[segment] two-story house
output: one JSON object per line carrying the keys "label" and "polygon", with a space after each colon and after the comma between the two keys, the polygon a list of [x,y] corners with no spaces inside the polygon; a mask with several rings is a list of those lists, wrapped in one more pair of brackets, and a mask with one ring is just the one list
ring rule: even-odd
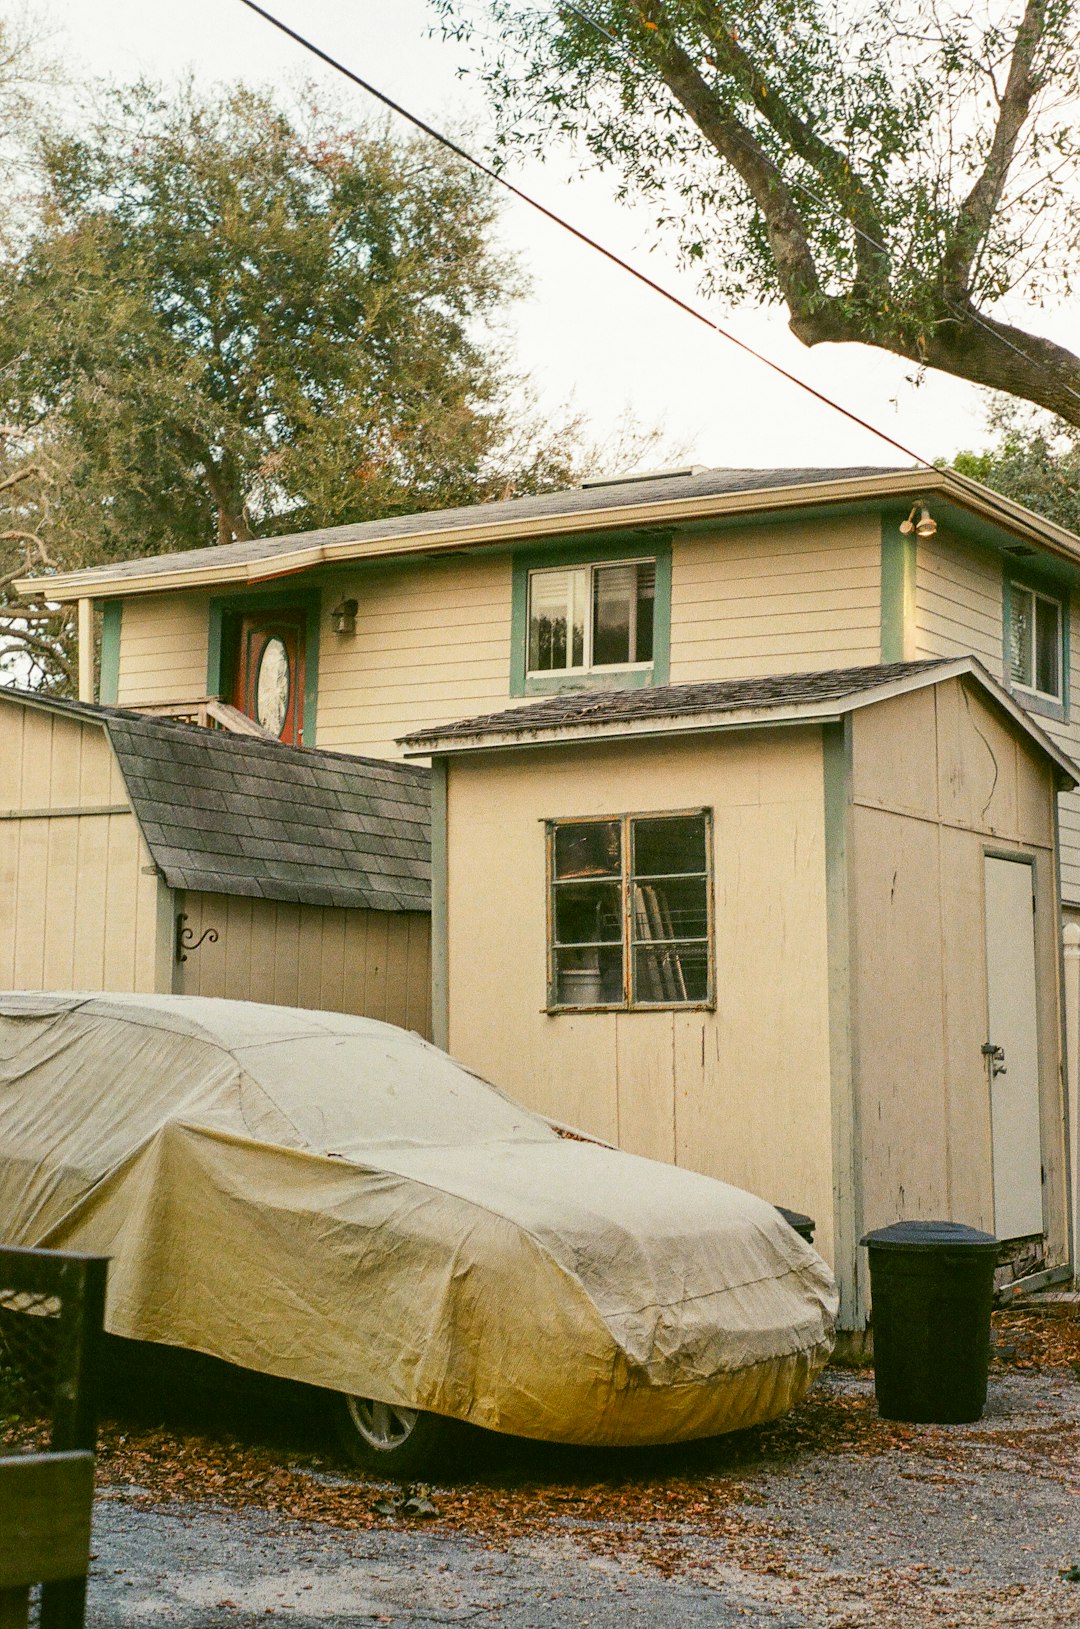
{"label": "two-story house", "polygon": [[[1014,1239],[1016,1262],[1068,1262],[1058,910],[1080,919],[1080,804],[1069,759],[1080,754],[1080,685],[1070,655],[1080,631],[1080,539],[948,470],[687,470],[588,484],[572,491],[128,561],[52,579],[53,596],[80,604],[82,699],[92,701],[94,625],[100,621],[100,702],[188,720],[248,718],[271,737],[333,753],[434,757],[434,1035],[543,1110],[635,1149],[688,1163],[815,1211],[843,1284],[848,1328],[865,1317],[857,1254],[860,1229],[904,1214],[947,1213]],[[1029,1075],[1010,1054],[1009,1088],[1026,1079],[1027,1105],[1004,1101],[993,1008],[1022,985],[1024,1011],[1009,1018],[1030,1054]],[[516,929],[484,949],[484,923],[503,907]],[[662,705],[644,721],[628,697],[663,689]],[[1001,1188],[1001,1157],[1021,1149],[1014,1193]],[[645,730],[668,741],[647,758],[632,738]],[[483,718],[487,734],[459,752],[468,721]],[[738,1002],[717,988],[738,961]],[[448,875],[475,876],[456,904]],[[506,722],[524,707],[531,744]],[[574,695],[567,713],[536,703]],[[740,1018],[757,1002],[754,1031]]]}
{"label": "two-story house", "polygon": [[[973,653],[1068,752],[1080,753],[1080,675],[1074,677],[1071,650],[1080,633],[1080,539],[972,481],[945,470],[867,469],[693,470],[587,484],[571,491],[133,560],[56,577],[50,588],[57,601],[78,600],[88,653],[95,608],[101,624],[100,701],[192,717],[206,697],[230,701],[289,741],[340,751],[397,758],[405,734],[556,690],[625,687],[821,670]],[[1062,900],[1080,917],[1080,796],[1061,800]],[[92,667],[82,664],[82,699],[91,701]]]}

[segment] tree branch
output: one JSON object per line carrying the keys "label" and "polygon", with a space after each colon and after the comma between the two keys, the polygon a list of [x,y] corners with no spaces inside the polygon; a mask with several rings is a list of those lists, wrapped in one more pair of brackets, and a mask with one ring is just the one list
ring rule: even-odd
{"label": "tree branch", "polygon": [[691,59],[674,38],[659,0],[643,0],[642,15],[656,27],[645,48],[670,90],[708,141],[743,181],[764,219],[782,293],[793,313],[805,308],[816,309],[825,301],[803,217],[783,177],[755,139],[749,128],[733,115],[722,110]]}
{"label": "tree branch", "polygon": [[[29,569],[31,562],[31,550],[29,545],[33,545],[33,551],[41,565],[57,570],[57,563],[50,555],[42,538],[35,532],[15,529],[0,531],[0,542],[21,542],[28,546],[24,549],[25,565],[21,570]],[[16,576],[22,573],[17,571]]]}
{"label": "tree branch", "polygon": [[971,269],[977,253],[990,228],[1014,158],[1020,133],[1030,114],[1032,102],[1044,83],[1033,66],[1046,29],[1046,0],[1027,0],[1024,15],[1019,25],[1004,92],[1000,102],[997,122],[983,169],[958,210],[951,237],[943,257],[942,270],[946,298],[967,304],[970,293]]}
{"label": "tree branch", "polygon": [[725,15],[724,6],[711,0],[699,0],[704,29],[713,47],[715,64],[739,83],[748,102],[757,109],[791,151],[809,165],[833,193],[855,235],[854,248],[859,280],[867,289],[887,289],[890,269],[885,230],[869,188],[844,154],[817,134],[781,95],[736,37],[735,23]]}
{"label": "tree branch", "polygon": [[0,492],[8,490],[35,476],[45,481],[51,481],[52,477],[42,466],[36,463],[32,463],[17,470],[0,480]]}

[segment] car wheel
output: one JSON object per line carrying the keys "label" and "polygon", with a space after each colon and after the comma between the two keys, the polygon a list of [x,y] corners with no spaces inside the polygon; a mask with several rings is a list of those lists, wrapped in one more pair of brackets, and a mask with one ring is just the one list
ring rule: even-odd
{"label": "car wheel", "polygon": [[338,1394],[336,1399],[339,1435],[344,1449],[353,1463],[388,1480],[403,1481],[453,1468],[455,1441],[462,1429],[453,1421],[437,1415],[375,1400],[346,1394]]}

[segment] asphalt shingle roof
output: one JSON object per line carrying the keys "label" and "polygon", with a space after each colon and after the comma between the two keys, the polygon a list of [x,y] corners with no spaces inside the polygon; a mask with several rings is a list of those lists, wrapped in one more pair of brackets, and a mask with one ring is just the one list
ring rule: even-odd
{"label": "asphalt shingle roof", "polygon": [[299,903],[396,911],[430,911],[430,772],[418,766],[296,747],[107,707],[45,698],[33,693],[0,690],[29,702],[105,725],[135,812],[154,861],[170,887]]}
{"label": "asphalt shingle roof", "polygon": [[671,501],[901,473],[900,467],[854,466],[835,468],[796,467],[775,469],[708,469],[692,474],[672,474],[611,483],[475,505],[389,517],[370,521],[122,561],[85,573],[87,579],[123,580],[166,572],[249,564],[308,547],[351,543],[362,544],[477,526],[547,517],[573,516],[614,507],[637,506]]}
{"label": "asphalt shingle roof", "polygon": [[764,709],[843,699],[887,684],[893,680],[949,665],[947,660],[938,659],[875,665],[855,668],[621,690],[560,693],[537,702],[417,732],[404,738],[406,745],[417,749],[438,741],[527,734],[565,727],[670,718],[688,715]]}

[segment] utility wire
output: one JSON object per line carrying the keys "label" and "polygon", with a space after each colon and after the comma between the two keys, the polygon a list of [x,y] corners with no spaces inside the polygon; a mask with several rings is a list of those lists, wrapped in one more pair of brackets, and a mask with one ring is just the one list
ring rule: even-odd
{"label": "utility wire", "polygon": [[[736,132],[734,137],[747,152],[762,160],[788,186],[792,186],[820,208],[827,210],[831,207],[800,178],[787,176],[776,161],[760,146],[753,147]],[[956,316],[968,319],[1030,365],[1038,365],[1038,359],[1008,338],[990,323],[973,307],[963,309],[950,299],[947,304]],[[621,52],[634,66],[641,66],[640,62],[627,45],[571,0],[556,0],[556,9],[571,13]],[[891,259],[888,247],[853,222],[849,222],[852,232],[874,250]],[[1064,389],[1080,402],[1080,391],[1064,381]]]}
{"label": "utility wire", "polygon": [[918,464],[933,468],[932,461],[911,449],[757,350],[695,307],[552,210],[377,87],[254,0],[238,0],[246,8],[401,117],[521,201],[691,317],[822,404],[830,408]]}

